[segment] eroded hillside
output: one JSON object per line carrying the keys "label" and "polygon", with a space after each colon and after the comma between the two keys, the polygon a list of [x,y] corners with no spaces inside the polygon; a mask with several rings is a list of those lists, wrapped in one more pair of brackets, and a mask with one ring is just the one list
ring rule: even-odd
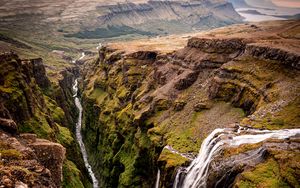
{"label": "eroded hillside", "polygon": [[78,145],[72,132],[75,126],[74,120],[77,114],[74,110],[71,88],[74,78],[78,75],[78,71],[75,67],[64,70],[61,74],[65,76],[56,83],[51,83],[48,79],[42,59],[20,59],[17,54],[11,52],[0,54],[0,160],[0,185],[6,187],[68,187],[89,187],[90,183],[84,165]]}
{"label": "eroded hillside", "polygon": [[[216,128],[243,126],[248,127],[270,129],[299,128],[299,70],[300,66],[299,39],[300,21],[286,21],[284,22],[265,22],[257,24],[243,24],[202,33],[192,37],[183,36],[178,43],[178,36],[125,43],[115,43],[101,48],[96,59],[85,64],[83,70],[83,88],[84,120],[85,124],[83,128],[92,164],[102,187],[153,187],[158,167],[161,171],[160,187],[172,187],[178,167],[188,165],[198,152],[203,139]],[[236,157],[263,146],[268,145],[267,153],[257,165],[246,164],[237,170],[233,169],[232,177],[221,185],[241,187],[258,186],[299,186],[299,168],[295,164],[299,163],[299,136],[291,140],[269,140],[257,145],[247,144],[243,147],[226,151],[218,159],[226,160],[230,157]],[[257,178],[259,172],[272,175]],[[217,169],[215,177],[222,176],[222,171]],[[294,162],[287,162],[287,156],[293,156]],[[209,178],[209,185],[215,185],[215,179]],[[279,146],[283,147],[269,147],[273,145]],[[172,47],[173,40],[176,45]],[[182,46],[187,39],[187,44]]]}

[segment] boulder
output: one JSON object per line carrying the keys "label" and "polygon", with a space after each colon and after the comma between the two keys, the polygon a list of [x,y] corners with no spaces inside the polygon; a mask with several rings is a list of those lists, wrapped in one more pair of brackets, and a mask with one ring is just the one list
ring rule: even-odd
{"label": "boulder", "polygon": [[14,120],[10,119],[2,118],[0,118],[0,128],[8,132],[12,133],[16,133],[17,131],[17,125]]}
{"label": "boulder", "polygon": [[29,146],[34,150],[36,155],[37,155],[39,162],[43,165],[48,169],[49,169],[52,175],[52,178],[56,186],[59,187],[61,186],[63,176],[62,174],[62,170],[63,162],[65,158],[66,149],[61,145],[60,144],[51,142],[47,140],[41,139],[37,139],[35,143],[29,144]]}
{"label": "boulder", "polygon": [[210,109],[210,105],[204,102],[201,102],[194,105],[194,111],[197,112],[201,112],[199,111]]}
{"label": "boulder", "polygon": [[183,90],[188,88],[195,83],[198,77],[199,73],[200,72],[194,71],[193,72],[189,72],[183,73],[181,78],[176,82],[174,87],[178,90]]}
{"label": "boulder", "polygon": [[179,111],[183,110],[184,106],[185,108],[186,102],[184,101],[175,101],[174,107],[174,111]]}

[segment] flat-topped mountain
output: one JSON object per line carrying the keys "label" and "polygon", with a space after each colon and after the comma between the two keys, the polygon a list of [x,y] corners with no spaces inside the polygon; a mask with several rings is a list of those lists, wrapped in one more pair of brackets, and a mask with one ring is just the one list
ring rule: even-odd
{"label": "flat-topped mountain", "polygon": [[189,32],[198,29],[206,29],[240,22],[242,18],[234,9],[231,3],[224,0],[190,0],[186,1],[168,0],[130,1],[111,1],[109,4],[104,1],[91,1],[79,0],[73,1],[69,0],[65,1],[45,1],[30,1],[25,4],[19,3],[19,1],[4,1],[0,6],[0,12],[1,25],[7,27],[19,27],[25,30],[40,29],[50,28],[49,31],[57,31],[67,37],[88,38],[107,38],[116,37],[124,35],[163,35],[171,33],[176,33]]}

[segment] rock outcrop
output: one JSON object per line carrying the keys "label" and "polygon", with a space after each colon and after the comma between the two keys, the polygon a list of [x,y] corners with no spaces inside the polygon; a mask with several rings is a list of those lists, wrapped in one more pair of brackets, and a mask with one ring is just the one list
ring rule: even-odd
{"label": "rock outcrop", "polygon": [[[57,87],[51,84],[46,74],[42,59],[21,60],[15,53],[5,53],[0,55],[0,136],[0,156],[3,160],[0,163],[0,186],[9,187],[27,186],[30,187],[55,187],[69,186],[80,187],[89,186],[90,184],[80,151],[71,131],[75,125],[73,119],[76,119],[76,111],[72,110],[73,102],[71,88],[74,76],[78,75],[78,70],[74,69],[66,70],[64,77]],[[75,161],[76,165],[72,162]]]}
{"label": "rock outcrop", "polygon": [[13,187],[18,187],[19,184],[21,184],[25,187],[46,187],[57,188],[61,187],[63,178],[62,171],[63,162],[65,159],[65,149],[62,145],[48,141],[48,140],[37,139],[35,134],[22,134],[16,137],[14,137],[9,134],[0,131],[0,146],[1,144],[0,152],[1,156],[0,157],[1,161],[0,170],[0,185],[8,188]]}
{"label": "rock outcrop", "polygon": [[[39,110],[43,110],[46,105],[42,94],[37,84],[35,83],[39,82],[43,86],[49,86],[49,81],[46,76],[45,71],[37,72],[35,71],[40,70],[45,70],[41,62],[35,64],[34,61],[24,61],[20,60],[16,54],[12,53],[6,53],[0,55],[1,77],[1,97],[0,95],[2,109],[6,112],[6,116],[10,117],[17,123],[21,123],[35,116],[35,115]],[[39,78],[37,82],[35,78]],[[49,122],[51,124],[50,119]]]}
{"label": "rock outcrop", "polygon": [[286,51],[278,48],[274,48],[266,46],[252,45],[247,45],[245,53],[258,58],[271,60],[278,61],[286,65],[299,70],[300,68],[300,58],[299,54],[291,52]]}

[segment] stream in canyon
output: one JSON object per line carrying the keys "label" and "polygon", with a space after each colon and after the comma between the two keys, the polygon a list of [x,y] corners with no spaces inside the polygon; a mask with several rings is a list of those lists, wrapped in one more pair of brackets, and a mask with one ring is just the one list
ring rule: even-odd
{"label": "stream in canyon", "polygon": [[89,174],[92,179],[93,184],[93,188],[99,188],[98,181],[96,178],[94,173],[90,164],[89,165],[88,157],[81,133],[82,121],[82,111],[83,111],[81,103],[79,97],[77,96],[78,94],[78,79],[76,79],[73,86],[73,90],[74,94],[73,96],[75,100],[75,104],[77,108],[79,113],[78,115],[78,119],[76,125],[76,138],[79,144],[82,155],[84,160],[85,166],[88,171]]}
{"label": "stream in canyon", "polygon": [[[213,159],[219,154],[226,148],[231,147],[236,147],[240,146],[244,144],[255,144],[263,141],[269,139],[286,139],[300,134],[300,129],[293,129],[273,130],[275,131],[267,130],[260,130],[240,127],[237,129],[230,128],[224,129],[215,129],[203,142],[197,158],[193,160],[189,167],[185,168],[180,168],[177,173],[174,183],[173,188],[207,188],[207,181],[209,174],[209,167]],[[262,156],[264,152],[260,149],[251,155],[244,158],[240,159],[240,162],[244,161],[243,162],[257,159]]]}
{"label": "stream in canyon", "polygon": [[76,62],[81,60],[86,56],[85,52],[82,52],[80,57],[76,60],[73,60],[72,63],[75,64],[76,64]]}

